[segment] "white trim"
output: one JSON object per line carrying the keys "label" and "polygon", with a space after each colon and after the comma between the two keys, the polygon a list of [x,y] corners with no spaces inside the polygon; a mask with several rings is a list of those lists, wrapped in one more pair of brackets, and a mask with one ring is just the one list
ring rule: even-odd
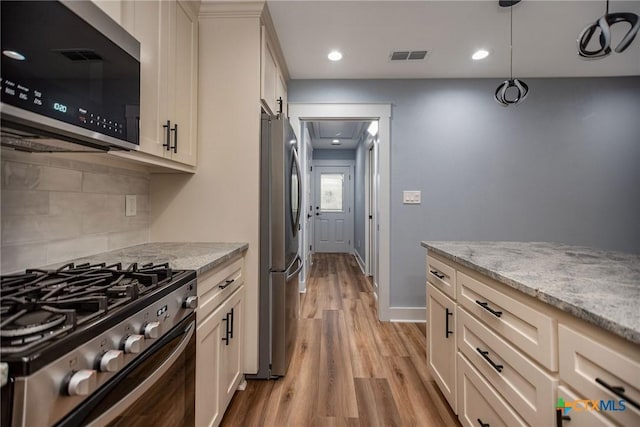
{"label": "white trim", "polygon": [[389,307],[390,315],[390,321],[395,322],[405,322],[422,323],[426,323],[426,307]]}
{"label": "white trim", "polygon": [[355,168],[355,160],[339,159],[334,160],[326,159],[312,159],[312,166],[349,166]]}
{"label": "white trim", "polygon": [[365,271],[364,261],[361,258],[358,252],[354,248],[353,254],[359,267],[360,267],[362,274],[366,276],[367,275]]}
{"label": "white trim", "polygon": [[379,319],[385,321],[391,319],[390,302],[390,162],[391,153],[390,146],[390,134],[391,104],[386,103],[368,104],[335,104],[289,103],[289,113],[292,126],[297,135],[301,132],[300,120],[316,120],[325,118],[340,119],[379,120],[378,136],[379,140],[379,159],[380,175],[379,192],[380,196],[379,201],[380,212],[378,223],[380,228],[379,251],[379,276],[378,280],[379,304]]}

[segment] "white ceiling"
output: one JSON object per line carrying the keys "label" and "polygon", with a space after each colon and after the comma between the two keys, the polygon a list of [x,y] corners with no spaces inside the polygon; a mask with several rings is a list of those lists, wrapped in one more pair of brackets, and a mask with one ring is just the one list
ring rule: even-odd
{"label": "white ceiling", "polygon": [[[343,149],[350,150],[355,149],[364,136],[368,127],[371,122],[351,121],[326,120],[324,121],[316,121],[308,123],[308,128],[314,150],[321,149]],[[340,145],[331,145],[334,139],[340,140]]]}
{"label": "white ceiling", "polygon": [[[498,0],[449,1],[393,1],[267,0],[268,5],[290,74],[291,79],[388,78],[440,78],[509,77],[509,8],[498,7]],[[548,77],[640,75],[640,34],[623,54],[614,53],[601,60],[581,60],[576,52],[577,38],[582,29],[604,15],[605,0],[575,0],[561,1],[524,0],[513,8],[513,69],[515,77]],[[428,50],[429,54],[424,61],[389,62],[389,56],[392,50]],[[614,1],[610,3],[610,12],[632,12],[640,15],[640,1]],[[614,45],[621,40],[629,26],[621,23],[612,27]],[[479,48],[488,49],[493,53],[484,61],[472,61],[470,55]],[[345,55],[341,62],[332,62],[327,59],[328,51],[338,49]]]}

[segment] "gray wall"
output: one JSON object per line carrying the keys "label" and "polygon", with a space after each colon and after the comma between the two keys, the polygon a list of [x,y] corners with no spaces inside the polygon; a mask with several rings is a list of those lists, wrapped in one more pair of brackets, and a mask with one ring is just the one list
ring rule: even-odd
{"label": "gray wall", "polygon": [[[497,79],[369,80],[293,80],[288,84],[289,102],[379,102],[392,104],[391,139],[391,306],[422,306],[425,295],[424,251],[419,245],[420,240],[490,240],[557,241],[640,254],[640,77],[621,78],[549,79],[525,79],[531,90],[530,95],[520,106],[503,108],[493,100],[494,90],[501,81]],[[422,190],[422,205],[402,205],[402,190]]]}
{"label": "gray wall", "polygon": [[313,149],[313,160],[355,160],[356,156],[355,150],[337,149]]}
{"label": "gray wall", "polygon": [[[81,154],[55,155],[21,153],[10,150],[2,150],[2,186],[1,203],[2,207],[1,270],[3,274],[67,260],[149,241],[149,190],[150,174],[144,171],[108,166],[97,161],[108,154],[94,155],[95,161],[80,161]],[[136,195],[137,216],[125,217],[125,198],[127,194]]]}
{"label": "gray wall", "polygon": [[364,263],[366,254],[365,243],[365,227],[366,223],[365,188],[366,184],[365,177],[365,169],[367,149],[366,141],[362,141],[355,150],[355,172],[354,183],[355,187],[354,214],[354,248]]}

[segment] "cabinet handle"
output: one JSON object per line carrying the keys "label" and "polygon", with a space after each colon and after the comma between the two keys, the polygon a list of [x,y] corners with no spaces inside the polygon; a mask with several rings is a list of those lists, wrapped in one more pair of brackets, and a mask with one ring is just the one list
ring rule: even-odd
{"label": "cabinet handle", "polygon": [[283,113],[283,101],[282,97],[279,97],[277,101],[278,107],[278,115],[282,115]]}
{"label": "cabinet handle", "polygon": [[171,121],[167,120],[165,125],[163,125],[163,127],[165,130],[165,138],[166,142],[163,145],[163,147],[166,147],[166,151],[170,151],[170,130],[171,132],[170,122]]}
{"label": "cabinet handle", "polygon": [[635,407],[636,409],[640,409],[640,404],[634,400],[629,398],[625,394],[625,388],[621,386],[612,386],[607,383],[603,380],[599,378],[595,378],[595,381],[602,386],[613,393],[617,396],[623,399],[628,403]]}
{"label": "cabinet handle", "polygon": [[481,419],[479,417],[477,420],[480,426],[481,427],[490,427],[490,424],[486,423],[483,423]]}
{"label": "cabinet handle", "polygon": [[488,306],[488,302],[481,302],[477,300],[475,302],[483,308],[491,313],[495,316],[499,318],[501,317],[502,313],[502,311],[498,311],[494,310]]}
{"label": "cabinet handle", "polygon": [[571,417],[566,415],[563,415],[563,408],[560,408],[556,409],[556,426],[558,427],[562,427],[563,423],[563,421],[571,421]]}
{"label": "cabinet handle", "polygon": [[440,273],[434,270],[430,270],[430,274],[431,273],[436,276],[436,277],[440,279],[444,279],[446,276],[444,274],[440,274]]}
{"label": "cabinet handle", "polygon": [[449,338],[447,337],[451,334],[453,334],[453,331],[449,331],[449,316],[453,316],[453,312],[451,310],[450,312],[448,308],[444,308],[446,309],[445,324],[445,338]]}
{"label": "cabinet handle", "polygon": [[222,337],[222,342],[223,340],[228,347],[229,343],[229,315],[227,312],[227,315],[222,320],[224,323],[225,321],[225,334],[223,338]]}
{"label": "cabinet handle", "polygon": [[230,285],[235,282],[235,279],[229,279],[231,280],[226,280],[224,284],[219,285],[220,290],[221,289],[224,289]]}
{"label": "cabinet handle", "polygon": [[487,351],[483,351],[479,348],[477,346],[476,350],[497,372],[501,373],[503,368],[503,365],[499,365],[492,361],[488,355],[490,353]]}
{"label": "cabinet handle", "polygon": [[174,131],[174,145],[168,148],[169,149],[173,149],[174,153],[177,153],[178,139],[178,127],[177,122],[171,130],[173,133]]}
{"label": "cabinet handle", "polygon": [[230,317],[230,333],[229,335],[230,339],[233,339],[233,329],[234,319],[234,308],[231,308]]}

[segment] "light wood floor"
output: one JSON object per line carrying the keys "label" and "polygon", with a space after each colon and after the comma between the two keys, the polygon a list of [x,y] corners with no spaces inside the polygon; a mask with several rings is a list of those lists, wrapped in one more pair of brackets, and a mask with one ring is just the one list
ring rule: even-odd
{"label": "light wood floor", "polygon": [[302,296],[297,346],[286,377],[273,381],[249,381],[246,390],[236,392],[222,422],[225,426],[460,426],[429,374],[426,365],[425,324],[379,322],[376,313],[376,305],[370,282],[362,274],[353,257],[345,254],[316,254],[306,295]]}

